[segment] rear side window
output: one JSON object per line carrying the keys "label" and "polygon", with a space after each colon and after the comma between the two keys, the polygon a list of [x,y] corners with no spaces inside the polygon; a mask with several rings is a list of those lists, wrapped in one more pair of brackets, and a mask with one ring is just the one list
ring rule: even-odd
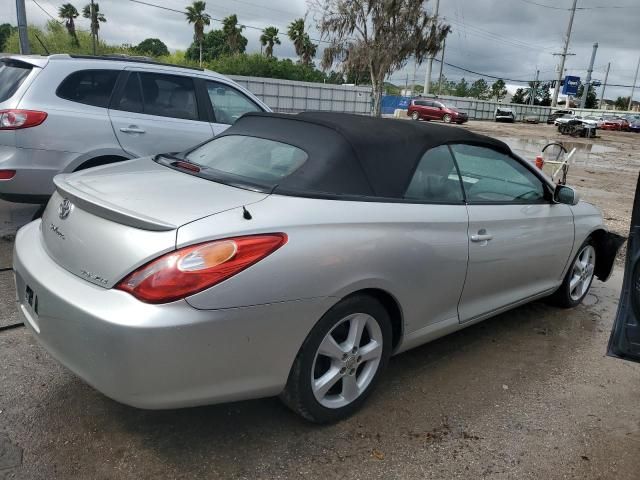
{"label": "rear side window", "polygon": [[215,177],[228,177],[233,180],[240,181],[245,180],[251,183],[255,183],[272,187],[276,185],[284,178],[290,175],[307,161],[307,154],[298,147],[276,141],[255,137],[236,135],[228,135],[216,138],[205,144],[193,150],[186,155],[186,160],[204,167],[203,174]]}
{"label": "rear side window", "polygon": [[157,116],[191,120],[199,120],[198,108],[194,83],[191,78],[182,76],[140,72],[134,72],[130,74],[121,96],[116,105],[112,106],[114,109]]}
{"label": "rear side window", "polygon": [[119,72],[116,70],[83,70],[75,72],[70,75],[61,83],[56,92],[58,97],[75,102],[100,107],[108,107],[109,103]]}
{"label": "rear side window", "polygon": [[463,194],[459,176],[452,156],[448,146],[444,145],[430,149],[423,155],[405,194],[404,198],[408,200],[429,203],[461,203],[463,199]]}
{"label": "rear side window", "polygon": [[0,103],[10,98],[11,98],[31,71],[33,67],[30,65],[22,62],[4,61],[0,61]]}

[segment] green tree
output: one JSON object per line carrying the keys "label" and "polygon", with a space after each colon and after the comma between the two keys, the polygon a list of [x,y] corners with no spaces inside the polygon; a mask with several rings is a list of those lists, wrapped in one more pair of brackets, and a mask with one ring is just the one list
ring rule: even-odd
{"label": "green tree", "polygon": [[518,88],[513,96],[511,100],[511,103],[520,104],[525,104],[525,102],[526,90],[522,88]]}
{"label": "green tree", "polygon": [[481,100],[487,100],[490,96],[490,89],[488,83],[482,78],[477,80],[470,86],[468,94],[472,97]]}
{"label": "green tree", "polygon": [[0,25],[0,52],[5,51],[8,40],[14,30],[18,29],[6,23]]}
{"label": "green tree", "polygon": [[281,43],[279,36],[279,29],[273,26],[269,26],[264,29],[260,37],[260,42],[263,47],[265,47],[265,52],[264,52],[267,57],[273,57],[273,49],[275,44],[280,45]]}
{"label": "green tree", "polygon": [[379,116],[381,112],[381,100],[385,78],[405,66],[411,56],[420,64],[427,56],[436,54],[450,29],[449,25],[439,23],[435,17],[429,14],[422,0],[315,0],[315,7],[323,14],[318,22],[321,37],[329,39],[330,44],[323,50],[322,67],[326,70],[338,63],[344,73],[353,70],[360,71],[369,68],[373,93],[373,114]]}
{"label": "green tree", "polygon": [[149,55],[155,57],[167,56],[170,54],[168,49],[166,45],[159,39],[155,38],[147,38],[141,42],[136,46],[132,49],[137,53],[143,55]]}
{"label": "green tree", "polygon": [[[595,109],[598,105],[598,101],[595,89],[593,85],[589,85],[585,106],[585,108],[590,109]],[[581,84],[578,89],[577,95],[576,99],[580,102],[584,91],[584,85]],[[624,110],[627,106],[625,105]]]}
{"label": "green tree", "polygon": [[491,89],[491,98],[495,98],[499,102],[506,97],[507,93],[506,85],[503,79],[498,79],[492,84]]}
{"label": "green tree", "polygon": [[192,5],[186,7],[185,15],[189,24],[193,24],[194,28],[194,41],[199,44],[199,64],[202,65],[202,54],[204,35],[204,27],[210,25],[211,19],[210,15],[205,12],[206,2],[199,0],[195,0]]}
{"label": "green tree", "polygon": [[90,30],[95,40],[96,44],[99,44],[99,35],[100,23],[106,23],[107,21],[105,15],[99,11],[99,4],[94,2],[93,4],[87,4],[83,9],[83,17],[90,20]]}
{"label": "green tree", "polygon": [[469,95],[469,87],[468,83],[464,77],[455,85],[455,88],[453,92],[453,95],[459,97],[468,97]]}
{"label": "green tree", "polygon": [[546,83],[541,86],[540,100],[539,105],[544,106],[551,106],[552,100],[550,91],[550,87],[551,87],[550,83]]}
{"label": "green tree", "polygon": [[618,96],[615,102],[615,109],[618,110],[626,110],[628,106],[629,102],[629,98],[627,95],[626,97]]}
{"label": "green tree", "polygon": [[65,26],[69,34],[74,45],[78,46],[79,44],[78,38],[76,32],[75,20],[79,15],[79,13],[75,7],[75,6],[70,3],[67,3],[60,6],[58,10],[58,16],[65,21]]}
{"label": "green tree", "polygon": [[225,36],[222,30],[212,30],[203,35],[202,43],[195,41],[192,43],[185,53],[185,57],[189,60],[199,61],[200,57],[204,63],[205,63],[224,55],[228,54],[228,47],[225,40]]}
{"label": "green tree", "polygon": [[237,15],[233,14],[222,19],[222,30],[225,36],[225,41],[227,44],[229,53],[232,54],[242,53],[245,51],[248,41],[242,34],[245,27],[238,24]]}

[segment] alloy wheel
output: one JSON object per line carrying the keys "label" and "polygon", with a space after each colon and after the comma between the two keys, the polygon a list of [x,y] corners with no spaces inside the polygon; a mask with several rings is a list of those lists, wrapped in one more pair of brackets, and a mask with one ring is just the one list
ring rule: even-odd
{"label": "alloy wheel", "polygon": [[570,296],[573,301],[579,301],[587,292],[591,284],[593,278],[596,258],[594,246],[586,244],[577,256],[572,268],[572,274],[569,283],[569,292]]}
{"label": "alloy wheel", "polygon": [[311,388],[316,400],[324,407],[335,409],[348,405],[358,398],[367,388],[375,376],[381,361],[383,350],[383,336],[379,323],[371,316],[364,313],[354,313],[340,320],[325,336],[319,346],[315,356],[311,373]]}
{"label": "alloy wheel", "polygon": [[411,116],[412,119],[417,121],[418,119],[419,121],[419,116],[418,112],[416,112],[414,111]]}
{"label": "alloy wheel", "polygon": [[450,123],[451,121],[451,117],[452,119],[451,115],[447,114],[446,113],[443,117],[443,121],[446,123]]}

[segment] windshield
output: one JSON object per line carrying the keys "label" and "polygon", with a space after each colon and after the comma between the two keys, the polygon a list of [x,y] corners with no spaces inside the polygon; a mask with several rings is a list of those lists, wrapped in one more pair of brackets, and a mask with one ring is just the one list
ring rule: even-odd
{"label": "windshield", "polygon": [[14,94],[31,71],[33,66],[22,62],[17,62],[9,60],[0,61],[0,102],[3,102],[8,99]]}
{"label": "windshield", "polygon": [[273,188],[283,179],[291,174],[307,161],[307,154],[299,148],[288,144],[261,138],[239,135],[226,135],[214,139],[187,153],[184,159],[201,167],[202,176],[209,177],[218,180],[230,179],[235,184],[245,181],[253,185],[259,185]]}

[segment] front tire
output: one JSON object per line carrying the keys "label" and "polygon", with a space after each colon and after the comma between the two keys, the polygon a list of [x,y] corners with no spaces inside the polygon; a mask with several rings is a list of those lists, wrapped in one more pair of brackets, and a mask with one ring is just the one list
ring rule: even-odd
{"label": "front tire", "polygon": [[451,115],[447,114],[445,114],[442,119],[446,123],[451,123],[452,119]]}
{"label": "front tire", "polygon": [[592,241],[589,237],[580,248],[571,265],[559,289],[551,297],[552,303],[563,308],[573,308],[580,304],[586,296],[593,281],[596,262],[596,251]]}
{"label": "front tire", "polygon": [[306,338],[294,362],[285,388],[280,397],[288,407],[306,419],[316,423],[330,423],[346,418],[359,409],[374,389],[391,355],[392,331],[389,313],[375,298],[364,295],[355,295],[341,300],[320,319]]}

